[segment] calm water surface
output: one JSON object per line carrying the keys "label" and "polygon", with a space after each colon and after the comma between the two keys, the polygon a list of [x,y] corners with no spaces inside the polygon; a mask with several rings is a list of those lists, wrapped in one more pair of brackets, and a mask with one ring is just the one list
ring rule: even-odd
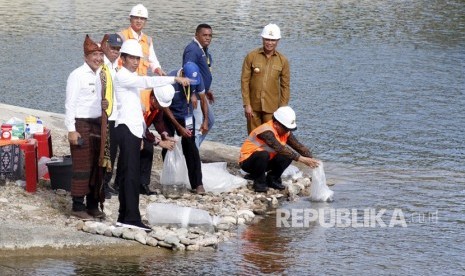
{"label": "calm water surface", "polygon": [[[402,209],[408,227],[323,227],[316,223],[300,228],[276,228],[274,216],[267,217],[258,224],[237,230],[238,238],[221,245],[217,252],[162,253],[158,256],[136,256],[128,258],[76,258],[0,259],[0,275],[67,275],[130,274],[134,275],[177,274],[255,274],[324,275],[461,275],[465,274],[463,254],[465,215],[465,147],[464,143],[465,115],[465,3],[459,0],[445,1],[223,1],[184,2],[175,0],[144,3],[150,11],[146,32],[155,37],[155,50],[166,72],[180,67],[183,47],[191,40],[196,25],[205,21],[213,26],[215,36],[210,49],[214,57],[214,80],[216,125],[207,139],[240,146],[246,132],[240,93],[240,71],[243,58],[248,51],[261,44],[259,34],[263,26],[271,22],[279,24],[283,35],[279,48],[291,61],[291,103],[298,116],[297,136],[313,149],[316,156],[325,161],[326,176],[334,183],[335,203],[312,203],[305,199],[284,204],[285,209],[332,208],[387,210],[381,219],[388,223],[394,209]],[[0,1],[0,32],[3,38],[0,42],[0,102],[64,113],[66,79],[71,71],[82,64],[82,41],[87,32],[97,41],[106,33],[127,27],[129,10],[137,2],[115,1]]]}

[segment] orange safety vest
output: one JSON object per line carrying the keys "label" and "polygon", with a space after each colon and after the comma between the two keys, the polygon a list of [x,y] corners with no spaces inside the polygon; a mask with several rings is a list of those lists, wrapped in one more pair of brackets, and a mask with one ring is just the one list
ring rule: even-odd
{"label": "orange safety vest", "polygon": [[147,127],[149,127],[153,122],[156,116],[159,112],[159,109],[154,109],[153,111],[149,111],[144,113],[144,120],[146,124]]}
{"label": "orange safety vest", "polygon": [[277,154],[275,150],[268,146],[264,141],[257,137],[260,134],[266,131],[272,131],[275,137],[282,145],[286,145],[290,132],[288,132],[280,137],[277,131],[274,127],[273,120],[268,121],[268,122],[261,125],[252,131],[248,137],[243,144],[240,150],[240,154],[239,163],[249,158],[254,152],[259,151],[266,151],[270,153],[270,159],[273,159]]}
{"label": "orange safety vest", "polygon": [[[149,50],[152,43],[152,38],[143,33],[139,41],[140,46],[141,44],[143,56],[140,60],[139,66],[136,71],[138,75],[142,76],[146,76],[149,66],[150,68],[149,55],[150,51]],[[150,109],[150,97],[151,89],[146,89],[141,91],[140,95],[141,103],[145,109],[143,109],[143,112],[148,112]],[[131,39],[135,39],[133,32],[131,27],[121,31],[120,34],[123,40]],[[122,62],[120,58],[118,63],[121,68]]]}

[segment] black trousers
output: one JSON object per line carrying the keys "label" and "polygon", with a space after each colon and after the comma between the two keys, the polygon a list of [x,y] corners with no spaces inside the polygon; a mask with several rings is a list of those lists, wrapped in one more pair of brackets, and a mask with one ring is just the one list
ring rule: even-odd
{"label": "black trousers", "polygon": [[270,154],[266,151],[255,151],[250,157],[243,161],[240,165],[242,170],[250,174],[253,179],[261,183],[263,183],[267,180],[265,175],[268,171],[268,176],[273,179],[279,179],[287,167],[291,164],[292,160],[282,155],[278,154],[272,159],[270,161]]}
{"label": "black trousers", "polygon": [[146,186],[150,185],[151,174],[152,170],[153,156],[154,151],[153,144],[148,142],[143,139],[143,148],[140,153],[140,183],[142,186]]}
{"label": "black trousers", "polygon": [[120,174],[118,199],[120,204],[119,211],[118,222],[128,223],[129,222],[140,222],[141,218],[139,208],[140,176],[140,151],[141,139],[133,135],[125,124],[117,125],[116,134],[118,137],[118,144],[120,151],[118,159],[118,174]]}
{"label": "black trousers", "polygon": [[[184,156],[185,156],[188,173],[189,181],[192,189],[196,189],[198,186],[203,185],[202,179],[201,162],[199,151],[196,145],[195,140],[195,134],[193,129],[192,131],[192,136],[188,138],[182,137],[181,143]],[[174,126],[168,118],[164,116],[165,124],[166,128],[169,135],[173,137],[176,132],[179,136],[181,134],[176,131]],[[185,127],[185,120],[176,119],[178,123]],[[167,150],[163,148],[162,153],[163,160],[164,160]]]}

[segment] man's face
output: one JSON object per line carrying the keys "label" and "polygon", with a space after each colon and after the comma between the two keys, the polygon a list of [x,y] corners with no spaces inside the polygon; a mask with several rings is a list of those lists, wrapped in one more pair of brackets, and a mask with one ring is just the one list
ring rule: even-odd
{"label": "man's face", "polygon": [[103,47],[102,48],[103,51],[105,55],[112,63],[119,57],[120,53],[120,51],[119,53],[121,47],[116,46],[112,46],[107,42],[105,42]]}
{"label": "man's face", "polygon": [[130,16],[130,20],[131,28],[136,32],[140,32],[145,26],[147,19],[148,18],[134,16]]}
{"label": "man's face", "polygon": [[278,122],[274,122],[275,128],[280,136],[284,135],[289,132],[289,128],[288,130],[285,126]]}
{"label": "man's face", "polygon": [[211,42],[212,38],[212,30],[208,28],[201,28],[195,35],[195,37],[202,47],[205,48],[209,46]]}
{"label": "man's face", "polygon": [[130,55],[124,55],[126,56],[122,57],[122,62],[123,66],[131,72],[135,72],[137,69],[139,65],[140,59],[140,57],[138,57]]}
{"label": "man's face", "polygon": [[103,64],[104,58],[104,53],[101,51],[95,51],[85,56],[85,61],[94,72],[96,72],[99,67]]}
{"label": "man's face", "polygon": [[274,52],[276,50],[279,40],[277,39],[268,39],[262,38],[263,46],[265,52]]}

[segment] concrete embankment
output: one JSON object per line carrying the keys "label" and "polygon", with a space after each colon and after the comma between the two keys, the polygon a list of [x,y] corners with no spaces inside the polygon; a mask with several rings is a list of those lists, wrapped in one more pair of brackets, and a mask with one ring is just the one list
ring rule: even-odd
{"label": "concrete embankment", "polygon": [[[136,254],[141,247],[140,243],[130,240],[93,233],[80,221],[70,216],[71,200],[69,193],[51,190],[49,181],[40,180],[36,193],[29,193],[12,183],[0,187],[0,251],[4,256],[13,255],[34,255],[55,254],[52,250],[41,250],[45,248],[60,249],[60,254],[67,252],[72,255],[81,252],[85,252],[88,247],[108,248],[117,247],[121,250]],[[140,203],[141,215],[145,217],[148,204],[158,202],[177,204],[206,210],[211,214],[219,217],[219,221],[223,223],[214,238],[219,242],[235,237],[232,230],[240,224],[252,223],[254,214],[263,215],[270,206],[276,209],[278,200],[304,194],[310,183],[307,177],[304,182],[296,183],[288,182],[288,189],[282,192],[271,190],[266,194],[256,194],[247,187],[243,187],[236,191],[218,195],[208,194],[203,197],[189,194],[178,200],[165,199],[162,195],[146,196],[141,196]],[[0,121],[4,122],[13,117],[24,119],[29,115],[38,116],[52,132],[53,152],[55,156],[61,156],[69,154],[69,147],[67,139],[67,132],[64,125],[64,115],[37,110],[2,104],[0,102]],[[203,162],[227,162],[229,171],[238,173],[237,159],[239,151],[237,147],[229,146],[219,143],[206,141],[201,147],[201,157]],[[117,197],[113,197],[105,202],[106,221],[101,222],[112,226],[116,221],[119,203]],[[153,188],[157,189],[158,181],[162,163],[159,149],[156,149],[152,175]],[[203,243],[197,238],[186,241],[186,249],[193,242]],[[167,247],[167,243],[162,240],[158,240],[158,246]],[[147,250],[151,250],[155,247],[142,246]],[[244,213],[253,215],[244,217]]]}

